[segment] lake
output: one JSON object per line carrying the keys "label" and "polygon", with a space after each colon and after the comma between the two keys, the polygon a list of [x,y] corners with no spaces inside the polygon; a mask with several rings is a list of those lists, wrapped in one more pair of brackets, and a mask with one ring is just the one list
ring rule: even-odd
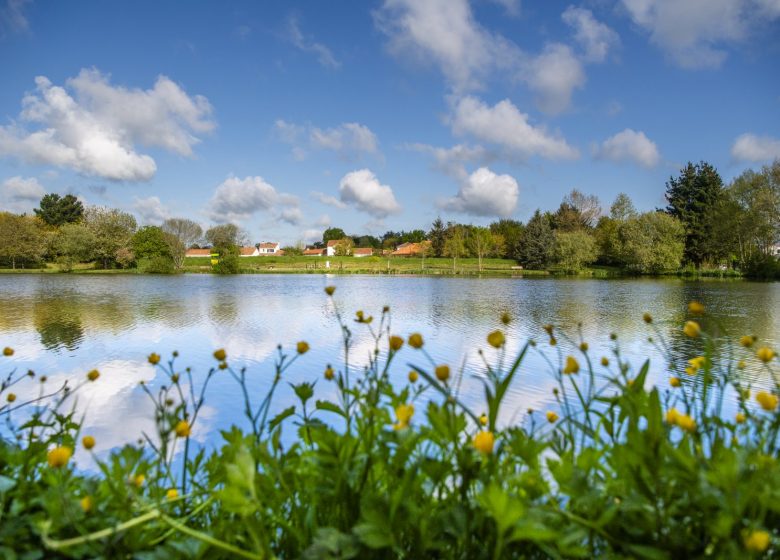
{"label": "lake", "polygon": [[[272,378],[277,345],[294,355],[296,341],[306,340],[312,348],[284,375],[289,381],[318,380],[315,398],[331,398],[336,391],[322,376],[326,363],[341,364],[341,340],[332,302],[322,291],[327,284],[337,286],[334,300],[351,324],[354,337],[351,362],[365,363],[373,343],[364,325],[353,323],[354,311],[361,310],[378,318],[385,304],[392,309],[392,332],[406,336],[415,330],[425,334],[426,348],[437,362],[449,363],[454,371],[464,367],[461,395],[478,412],[482,412],[482,393],[478,382],[480,346],[492,360],[497,352],[485,344],[485,334],[501,326],[500,314],[507,310],[514,319],[508,328],[508,355],[512,357],[529,337],[539,340],[538,350],[557,360],[557,349],[551,349],[541,326],[551,322],[577,340],[578,323],[595,361],[610,353],[610,333],[617,333],[621,350],[637,366],[647,357],[652,358],[651,380],[667,388],[667,364],[647,336],[659,337],[641,318],[648,311],[680,362],[698,354],[697,343],[679,334],[689,300],[702,301],[708,312],[702,323],[706,331],[733,337],[753,333],[776,347],[780,328],[780,284],[737,281],[688,281],[677,279],[512,279],[375,276],[247,275],[227,277],[196,275],[163,277],[127,275],[0,275],[0,345],[15,348],[14,356],[0,360],[0,375],[14,367],[47,376],[52,387],[69,377],[78,382],[94,367],[102,373],[100,379],[79,389],[79,409],[85,413],[85,432],[96,436],[98,452],[138,439],[144,431],[153,432],[152,405],[138,383],[142,380],[154,387],[162,381],[145,357],[155,351],[167,359],[178,350],[177,370],[191,366],[197,381],[216,363],[211,352],[224,346],[233,367],[247,366],[249,382],[259,401]],[[543,357],[535,350],[529,354],[510,393],[503,421],[522,420],[527,408],[543,411],[556,405],[552,392],[555,382]],[[238,387],[226,372],[219,372],[213,380],[194,437],[209,446],[219,442],[218,430],[234,424],[245,426]],[[405,384],[409,363],[428,366],[421,353],[405,346],[398,356],[392,377]],[[770,386],[767,374],[752,361],[744,374],[757,386]],[[273,410],[280,410],[294,403],[291,389],[282,384]],[[38,382],[26,381],[14,388],[21,398],[38,393]],[[571,349],[559,335],[564,356]]]}

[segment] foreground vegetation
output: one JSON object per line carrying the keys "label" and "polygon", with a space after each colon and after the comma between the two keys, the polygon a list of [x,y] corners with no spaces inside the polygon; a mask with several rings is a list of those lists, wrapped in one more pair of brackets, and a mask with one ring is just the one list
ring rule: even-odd
{"label": "foreground vegetation", "polygon": [[[486,338],[481,375],[485,399],[478,409],[467,408],[459,396],[460,376],[449,365],[433,362],[419,332],[402,338],[393,333],[389,308],[375,318],[359,310],[352,321],[340,315],[334,302],[346,354],[340,366],[323,365],[317,377],[293,386],[300,403],[280,411],[274,402],[275,391],[310,348],[303,340],[289,350],[280,346],[269,392],[258,396],[248,389],[249,372],[232,364],[223,349],[214,352],[215,366],[200,378],[177,365],[177,352],[166,361],[154,352],[147,359],[158,368],[158,380],[143,387],[155,404],[156,434],[145,434],[145,441],[93,457],[100,471],[94,475],[75,468],[72,458],[75,448],[94,449],[95,439],[81,429],[73,404],[81,384],[102,382],[96,369],[75,385],[50,389],[43,377],[12,371],[0,386],[5,435],[0,444],[0,553],[7,558],[61,557],[140,558],[615,558],[776,557],[780,540],[779,398],[777,389],[757,392],[740,374],[747,361],[756,361],[776,381],[777,356],[769,347],[758,347],[753,335],[725,343],[707,334],[716,330],[699,303],[691,303],[685,325],[660,325],[647,314],[644,318],[654,342],[669,353],[668,373],[657,388],[649,382],[649,363],[633,370],[621,353],[617,334],[611,356],[594,356],[586,341],[548,326],[511,357],[506,349],[510,318],[505,314]],[[223,432],[221,448],[211,453],[190,439],[214,376],[232,376],[247,422]],[[533,374],[524,361],[529,352],[539,352],[549,363],[557,405],[547,410],[508,411],[507,391]],[[375,340],[375,352],[367,364],[353,364],[349,351],[355,329],[367,329]],[[24,403],[15,394],[25,382],[41,384],[41,396]],[[686,339],[698,350],[687,356],[664,338]],[[390,383],[391,372],[401,368],[409,380],[397,386]],[[399,363],[399,351],[412,358],[410,366]],[[326,390],[331,399],[314,396]]]}

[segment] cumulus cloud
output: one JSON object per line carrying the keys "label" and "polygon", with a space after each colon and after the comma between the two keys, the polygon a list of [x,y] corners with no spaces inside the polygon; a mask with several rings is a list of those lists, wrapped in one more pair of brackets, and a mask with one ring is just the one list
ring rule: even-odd
{"label": "cumulus cloud", "polygon": [[335,127],[324,129],[308,125],[304,126],[278,119],[275,123],[275,131],[280,140],[293,146],[293,155],[296,160],[306,159],[307,150],[326,150],[336,152],[342,159],[349,160],[357,159],[363,154],[378,154],[378,140],[375,134],[365,125],[353,122],[343,123]]}
{"label": "cumulus cloud", "polygon": [[328,47],[305,36],[302,32],[296,17],[293,16],[288,19],[288,33],[289,39],[300,51],[311,53],[315,55],[322,66],[333,68],[339,68],[341,64],[335,57],[332,52]]}
{"label": "cumulus cloud", "polygon": [[524,75],[529,87],[537,94],[536,101],[537,106],[544,112],[552,114],[559,114],[569,107],[574,90],[583,87],[586,80],[583,65],[573,52],[570,47],[560,43],[547,44],[542,53],[534,58],[528,66],[528,70]]}
{"label": "cumulus cloud", "polygon": [[426,144],[418,143],[405,145],[407,149],[432,156],[434,161],[434,167],[445,174],[460,180],[466,179],[467,175],[465,165],[471,163],[486,162],[495,158],[495,155],[480,145],[471,146],[464,144],[458,144],[449,148],[437,147]]}
{"label": "cumulus cloud", "polygon": [[655,167],[660,161],[660,155],[657,146],[642,132],[628,128],[608,138],[594,150],[594,156],[598,158],[617,162],[630,161],[642,166],[649,168]]}
{"label": "cumulus cloud", "polygon": [[446,209],[477,216],[498,217],[510,217],[517,205],[519,194],[519,187],[517,181],[509,175],[498,175],[485,167],[481,167],[471,174],[463,183],[457,195],[445,201],[441,206]]}
{"label": "cumulus cloud", "polygon": [[369,169],[360,169],[346,174],[340,181],[340,197],[342,202],[353,205],[360,210],[380,219],[402,210],[396,200],[391,187],[381,184],[374,174]]}
{"label": "cumulus cloud", "polygon": [[454,133],[458,135],[470,135],[482,141],[497,145],[509,158],[525,160],[533,156],[539,156],[551,159],[576,159],[579,155],[578,151],[567,143],[560,135],[551,133],[543,127],[535,127],[529,123],[529,116],[521,112],[507,98],[491,107],[473,96],[466,96],[456,101],[449,121]]}
{"label": "cumulus cloud", "polygon": [[2,185],[2,190],[5,198],[13,202],[38,202],[46,193],[44,188],[35,177],[28,178],[24,178],[20,176],[14,176],[5,180]]}
{"label": "cumulus cloud", "polygon": [[734,159],[738,161],[749,162],[765,162],[780,158],[780,139],[773,138],[769,136],[760,136],[750,133],[746,133],[737,137],[731,149],[731,154]]}
{"label": "cumulus cloud", "polygon": [[136,197],[133,204],[133,207],[140,217],[143,224],[157,225],[161,224],[170,217],[170,213],[157,196],[152,196],[145,198],[140,198]]}
{"label": "cumulus cloud", "polygon": [[724,46],[747,39],[757,29],[780,16],[780,1],[771,0],[622,0],[623,5],[633,22],[649,33],[650,41],[668,53],[679,66],[692,68],[719,67],[727,55]]}
{"label": "cumulus cloud", "polygon": [[302,221],[303,217],[301,209],[297,206],[291,206],[282,209],[278,217],[279,220],[287,223],[291,225],[298,225]]}
{"label": "cumulus cloud", "polygon": [[221,223],[242,221],[249,218],[258,211],[270,210],[279,202],[280,196],[276,189],[259,176],[249,176],[242,179],[235,177],[229,177],[218,186],[209,204],[209,216],[216,222]]}
{"label": "cumulus cloud", "polygon": [[605,24],[596,20],[591,11],[587,9],[573,6],[569,6],[562,14],[562,20],[574,30],[575,38],[584,50],[586,60],[593,62],[601,62],[605,60],[610,50],[619,44],[619,37],[617,33]]}
{"label": "cumulus cloud", "polygon": [[316,191],[312,191],[311,196],[316,200],[323,204],[335,207],[336,208],[343,209],[347,208],[347,204],[335,197],[321,192]]}
{"label": "cumulus cloud", "polygon": [[315,242],[322,241],[324,230],[320,229],[313,229],[307,229],[301,232],[301,238],[305,244],[310,244]]}
{"label": "cumulus cloud", "polygon": [[212,110],[207,98],[198,95],[191,97],[178,85],[165,76],[159,76],[153,88],[145,90],[111,86],[108,76],[96,70],[83,69],[76,78],[68,79],[65,87],[57,86],[44,76],[35,78],[36,90],[22,99],[23,108],[18,123],[0,127],[0,155],[11,156],[27,162],[69,168],[85,175],[97,176],[112,180],[143,181],[151,179],[156,171],[156,163],[150,155],[139,153],[135,145],[160,148],[185,156],[192,156],[194,145],[200,141],[196,135],[210,132],[216,126],[211,117]]}
{"label": "cumulus cloud", "polygon": [[516,45],[500,36],[490,33],[475,20],[468,0],[385,0],[381,9],[375,12],[375,21],[380,30],[388,36],[390,51],[398,55],[409,54],[423,61],[433,60],[457,90],[471,89],[482,86],[484,78],[494,69],[511,67],[522,54]]}

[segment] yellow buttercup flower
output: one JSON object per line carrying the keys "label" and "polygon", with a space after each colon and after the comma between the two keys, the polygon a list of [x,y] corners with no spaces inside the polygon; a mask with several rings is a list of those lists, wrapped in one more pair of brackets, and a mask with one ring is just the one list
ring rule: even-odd
{"label": "yellow buttercup flower", "polygon": [[334,372],[333,368],[329,365],[328,365],[324,372],[324,376],[326,380],[332,380],[334,377]]}
{"label": "yellow buttercup flower", "polygon": [[334,286],[328,286],[324,288],[325,293],[329,296],[332,296],[335,291],[336,287]]}
{"label": "yellow buttercup flower", "polygon": [[310,348],[308,343],[304,341],[299,341],[296,346],[297,352],[300,355],[305,354],[309,349]]}
{"label": "yellow buttercup flower", "polygon": [[670,385],[675,388],[677,388],[681,386],[681,382],[680,378],[676,377],[671,377],[669,381]]}
{"label": "yellow buttercup flower", "polygon": [[223,361],[218,364],[218,369],[223,370],[227,369],[228,367],[228,363]]}
{"label": "yellow buttercup flower", "polygon": [[495,440],[494,434],[489,431],[480,431],[474,436],[473,443],[474,447],[480,452],[486,455],[491,454],[493,451]]}
{"label": "yellow buttercup flower", "polygon": [[190,436],[191,432],[191,427],[186,420],[180,420],[175,426],[174,431],[177,437],[183,438]]}
{"label": "yellow buttercup flower", "polygon": [[676,424],[682,429],[688,432],[694,432],[696,429],[696,423],[694,419],[690,416],[685,414],[679,414],[676,419]]}
{"label": "yellow buttercup flower", "polygon": [[147,358],[149,363],[153,365],[159,364],[160,360],[160,356],[156,353],[151,353]]}
{"label": "yellow buttercup flower", "polygon": [[588,343],[583,341],[583,342],[580,343],[579,348],[582,352],[587,352],[589,348],[589,347]]}
{"label": "yellow buttercup flower", "polygon": [[9,393],[7,396],[7,401],[8,403],[12,403],[15,402],[17,397],[16,396],[14,393]]}
{"label": "yellow buttercup flower", "polygon": [[552,336],[552,334],[554,327],[552,324],[547,324],[543,326],[543,328],[547,333],[550,336]]}
{"label": "yellow buttercup flower", "polygon": [[670,408],[667,412],[665,416],[665,421],[669,424],[676,424],[677,419],[680,415],[679,411],[675,408]]}
{"label": "yellow buttercup flower", "polygon": [[416,349],[421,349],[424,343],[422,335],[419,333],[414,333],[408,337],[408,344],[412,347]]}
{"label": "yellow buttercup flower", "polygon": [[746,549],[750,552],[757,553],[761,553],[767,550],[771,541],[771,536],[768,531],[760,530],[754,530],[743,536],[743,543]]}
{"label": "yellow buttercup flower", "polygon": [[644,322],[648,324],[652,323],[653,319],[651,315],[647,312],[643,314],[643,318]]}
{"label": "yellow buttercup flower", "polygon": [[82,437],[82,444],[85,449],[90,450],[95,446],[96,442],[94,437],[90,435],[89,435]]}
{"label": "yellow buttercup flower", "polygon": [[488,419],[487,415],[483,413],[479,418],[480,424],[484,426],[488,424]]}
{"label": "yellow buttercup flower", "polygon": [[393,335],[389,339],[389,345],[390,349],[394,351],[398,351],[403,345],[404,341],[402,337]]}
{"label": "yellow buttercup flower", "polygon": [[735,420],[737,424],[741,424],[745,422],[746,418],[745,414],[740,412],[740,413],[736,413]]}
{"label": "yellow buttercup flower", "polygon": [[92,369],[94,370],[89,371],[87,375],[88,380],[93,382],[97,380],[99,378],[100,374],[98,370],[96,369]]}
{"label": "yellow buttercup flower", "polygon": [[766,347],[761,347],[756,351],[756,355],[758,359],[765,363],[769,363],[776,356],[776,352],[770,348]]}
{"label": "yellow buttercup flower", "polygon": [[94,501],[90,495],[83,497],[80,501],[80,506],[84,513],[90,513],[94,507]]}
{"label": "yellow buttercup flower", "polygon": [[226,360],[227,355],[225,350],[226,349],[222,348],[215,351],[214,350],[213,356],[216,360],[221,362]]}
{"label": "yellow buttercup flower", "polygon": [[736,368],[741,370],[745,368],[746,366],[746,364],[744,360],[743,360],[738,361]]}
{"label": "yellow buttercup flower", "polygon": [[419,376],[416,370],[411,370],[408,375],[408,378],[411,383],[415,383],[418,380]]}
{"label": "yellow buttercup flower", "polygon": [[690,313],[699,315],[703,314],[705,310],[704,305],[697,301],[691,301],[688,305],[688,309]]}
{"label": "yellow buttercup flower", "polygon": [[752,347],[752,346],[757,339],[757,337],[753,335],[745,335],[741,337],[740,336],[739,342],[743,347],[748,348]]}
{"label": "yellow buttercup flower", "polygon": [[72,448],[65,446],[58,446],[49,451],[47,455],[47,461],[50,467],[55,468],[60,468],[66,466],[73,453]]}
{"label": "yellow buttercup flower", "polygon": [[136,476],[131,479],[131,483],[138,488],[139,488],[144,485],[145,479],[145,475],[143,474],[137,474]]}
{"label": "yellow buttercup flower", "polygon": [[3,352],[3,356],[9,357],[13,355],[15,353],[14,352],[13,348],[9,347],[4,347]]}
{"label": "yellow buttercup flower", "polygon": [[778,396],[764,391],[760,391],[756,396],[756,400],[761,406],[764,410],[769,411],[773,411],[777,408],[778,404]]}
{"label": "yellow buttercup flower", "polygon": [[564,374],[575,374],[579,372],[580,367],[578,361],[572,356],[570,355],[566,357],[565,364],[563,371]]}
{"label": "yellow buttercup flower", "polygon": [[606,357],[602,357],[600,361],[601,365],[605,367],[608,367],[610,362],[609,363],[609,359]]}
{"label": "yellow buttercup flower", "polygon": [[695,338],[699,336],[701,332],[701,328],[699,324],[695,321],[687,321],[683,327],[683,331],[686,336],[693,338]]}
{"label": "yellow buttercup flower", "polygon": [[505,343],[505,336],[500,330],[496,330],[487,335],[487,341],[488,343],[495,348],[501,348]]}
{"label": "yellow buttercup flower", "polygon": [[172,488],[167,490],[166,494],[166,498],[169,500],[173,500],[177,498],[179,494],[177,489],[176,488]]}
{"label": "yellow buttercup flower", "polygon": [[450,375],[450,369],[448,365],[444,364],[436,367],[435,370],[435,374],[438,380],[443,382],[447,381]]}
{"label": "yellow buttercup flower", "polygon": [[706,358],[704,356],[700,356],[689,360],[688,361],[689,366],[685,370],[686,374],[691,375],[695,375],[698,371],[700,369],[705,366],[706,362]]}
{"label": "yellow buttercup flower", "polygon": [[559,418],[558,414],[552,411],[547,411],[546,414],[546,419],[547,419],[549,423],[555,423]]}
{"label": "yellow buttercup flower", "polygon": [[395,412],[398,424],[404,427],[408,426],[413,415],[415,410],[413,405],[409,404],[401,404],[396,407]]}

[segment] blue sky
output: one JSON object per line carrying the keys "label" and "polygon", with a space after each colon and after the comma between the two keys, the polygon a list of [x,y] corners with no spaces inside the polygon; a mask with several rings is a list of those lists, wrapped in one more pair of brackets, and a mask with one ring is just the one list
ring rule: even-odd
{"label": "blue sky", "polygon": [[579,3],[506,0],[407,0],[315,2],[61,2],[33,0],[0,0],[0,207],[28,212],[44,192],[75,193],[89,204],[118,206],[136,214],[140,223],[158,223],[167,216],[191,217],[205,226],[232,220],[246,229],[252,241],[313,241],[330,225],[354,233],[372,233],[429,226],[436,217],[484,225],[502,216],[525,220],[538,208],[554,210],[572,187],[599,196],[606,211],[618,192],[627,192],[642,211],[663,205],[664,182],[689,160],[714,163],[725,180],[780,157],[780,0],[587,0]]}

